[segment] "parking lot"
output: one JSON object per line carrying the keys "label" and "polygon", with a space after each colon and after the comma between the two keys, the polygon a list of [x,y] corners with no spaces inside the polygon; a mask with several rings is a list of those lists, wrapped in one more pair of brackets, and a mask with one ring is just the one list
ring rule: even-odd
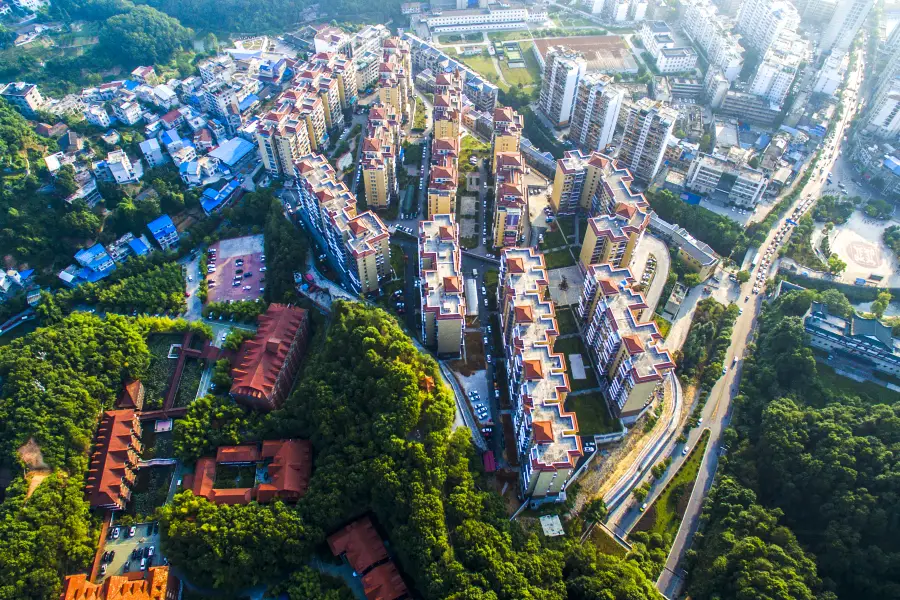
{"label": "parking lot", "polygon": [[208,278],[209,283],[208,302],[253,301],[262,296],[265,282],[265,264],[263,250],[263,235],[258,235],[219,241],[209,247]]}
{"label": "parking lot", "polygon": [[[129,536],[130,527],[116,526],[110,528],[110,534],[114,534],[118,528],[118,538],[108,537],[104,542],[104,546],[101,550],[104,555],[108,552],[114,553],[111,559],[100,562],[107,567],[104,573],[102,568],[98,575],[98,583],[102,581],[108,576],[140,571],[140,564],[143,557],[147,568],[164,564],[164,559],[160,552],[160,541],[157,522],[135,524],[135,536]],[[131,555],[140,548],[141,557]],[[145,556],[150,552],[149,548],[153,546],[153,556]],[[149,533],[152,529],[155,533]]]}

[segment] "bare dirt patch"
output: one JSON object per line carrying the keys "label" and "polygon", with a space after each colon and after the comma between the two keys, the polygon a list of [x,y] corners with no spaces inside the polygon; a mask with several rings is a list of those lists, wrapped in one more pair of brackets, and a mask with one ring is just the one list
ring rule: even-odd
{"label": "bare dirt patch", "polygon": [[450,368],[454,371],[459,373],[465,377],[469,377],[477,371],[486,369],[484,347],[481,334],[478,330],[473,332],[467,332],[464,334],[465,346],[465,360],[461,359],[449,363]]}
{"label": "bare dirt patch", "polygon": [[28,470],[49,470],[49,466],[44,461],[41,450],[34,438],[31,438],[17,450],[20,459]]}

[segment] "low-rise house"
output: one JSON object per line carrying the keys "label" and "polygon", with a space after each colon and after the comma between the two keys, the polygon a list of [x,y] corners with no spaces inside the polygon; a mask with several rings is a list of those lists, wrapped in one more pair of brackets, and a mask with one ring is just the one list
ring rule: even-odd
{"label": "low-rise house", "polygon": [[143,175],[143,167],[139,159],[133,163],[123,150],[118,150],[109,153],[105,162],[107,168],[113,180],[120,185],[138,182]]}
{"label": "low-rise house", "polygon": [[59,278],[69,287],[76,287],[86,282],[96,282],[106,277],[116,268],[114,262],[102,245],[98,243],[89,248],[79,250],[75,255],[76,264],[68,267],[59,274]]}
{"label": "low-rise house", "polygon": [[161,147],[158,140],[154,138],[150,138],[140,143],[139,146],[149,167],[151,168],[155,168],[165,164],[166,158],[162,151]]}
{"label": "low-rise house", "polygon": [[242,195],[242,189],[240,183],[236,177],[228,181],[222,187],[218,189],[214,186],[205,189],[200,200],[202,208],[207,215],[220,211]]}
{"label": "low-rise house", "polygon": [[362,578],[363,587],[367,600],[398,600],[409,597],[406,585],[390,558],[382,540],[368,517],[362,517],[328,537],[328,543],[333,555],[345,559],[355,573]]}
{"label": "low-rise house", "polygon": [[177,95],[168,85],[162,84],[153,87],[152,94],[152,103],[165,110],[168,110],[180,105]]}
{"label": "low-rise house", "polygon": [[156,85],[158,79],[155,70],[153,66],[139,66],[131,72],[132,79],[144,84],[151,85]]}
{"label": "low-rise house", "polygon": [[6,85],[0,92],[0,96],[24,114],[29,116],[34,114],[44,106],[45,100],[41,94],[36,84],[20,82],[14,82]]}
{"label": "low-rise house", "polygon": [[178,244],[179,234],[172,220],[169,216],[164,214],[146,225],[154,239],[164,251]]}

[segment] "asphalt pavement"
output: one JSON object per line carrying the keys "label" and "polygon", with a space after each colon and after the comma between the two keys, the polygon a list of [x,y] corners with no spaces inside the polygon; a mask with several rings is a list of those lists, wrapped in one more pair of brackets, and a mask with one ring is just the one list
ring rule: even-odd
{"label": "asphalt pavement", "polygon": [[[697,531],[703,503],[713,482],[722,445],[722,434],[730,421],[732,400],[737,395],[743,356],[755,330],[757,317],[764,298],[763,294],[753,294],[752,289],[762,265],[756,265],[751,272],[751,280],[741,286],[741,295],[749,299],[738,304],[744,309],[734,325],[731,345],[727,351],[724,364],[729,366],[737,356],[737,366],[728,368],[725,374],[713,387],[702,413],[704,425],[709,428],[711,435],[688,506],[664,569],[657,582],[657,589],[669,598],[678,597],[684,582],[684,570],[679,566]],[[827,175],[839,154],[844,134],[856,113],[857,105],[855,90],[862,72],[864,62],[860,59],[844,98],[846,109],[842,120],[837,126],[830,143],[824,145],[819,165],[823,169],[820,175],[817,169],[791,208],[775,224],[759,250],[763,251],[773,243],[776,233],[785,225],[786,221],[807,196],[819,198],[827,181]],[[691,433],[688,444],[696,443],[701,431],[696,427]]]}

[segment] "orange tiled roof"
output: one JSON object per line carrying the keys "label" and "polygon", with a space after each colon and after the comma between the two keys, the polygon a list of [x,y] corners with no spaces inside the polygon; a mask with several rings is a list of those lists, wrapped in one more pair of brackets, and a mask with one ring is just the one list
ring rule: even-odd
{"label": "orange tiled roof", "polygon": [[638,337],[634,335],[627,335],[622,337],[623,342],[625,345],[628,352],[632,355],[644,352],[644,347],[642,343]]}
{"label": "orange tiled roof", "polygon": [[524,360],[524,372],[526,380],[531,380],[542,379],[544,376],[542,363],[538,360]]}
{"label": "orange tiled roof", "polygon": [[218,448],[215,462],[220,464],[229,463],[241,463],[256,462],[260,460],[260,454],[257,444],[244,444],[246,445],[223,446]]}
{"label": "orange tiled roof", "polygon": [[122,409],[140,409],[139,402],[142,395],[143,387],[140,380],[132,380],[124,384],[123,390],[119,397],[117,404],[117,408]]}
{"label": "orange tiled roof", "polygon": [[261,484],[258,489],[258,502],[267,502],[276,496],[287,499],[298,499],[304,495],[307,490],[312,470],[312,447],[310,442],[305,440],[263,441],[262,457],[273,459],[268,468],[270,483]]}
{"label": "orange tiled roof", "polygon": [[139,440],[134,434],[140,431],[140,425],[136,421],[134,411],[130,409],[108,411],[102,416],[95,440],[94,450],[91,456],[85,487],[86,495],[92,507],[115,505],[123,507],[128,498],[123,496],[123,481],[132,481],[135,477],[135,469],[142,447]]}
{"label": "orange tiled roof", "polygon": [[515,323],[530,323],[534,322],[533,308],[529,305],[520,305],[514,307],[515,315]]}
{"label": "orange tiled roof", "polygon": [[532,423],[533,427],[533,435],[535,443],[549,443],[553,441],[552,424],[548,421],[536,421]]}
{"label": "orange tiled roof", "polygon": [[117,575],[109,577],[100,584],[95,584],[87,581],[87,575],[83,574],[73,575],[66,578],[60,600],[165,600],[170,590],[176,592],[180,587],[180,583],[177,578],[169,573],[168,566],[150,567],[146,572],[138,571],[121,576]]}
{"label": "orange tiled roof", "polygon": [[394,600],[407,597],[408,592],[407,588],[395,566],[391,561],[387,563],[376,567],[362,577],[362,583],[367,600]]}
{"label": "orange tiled roof", "polygon": [[507,261],[510,273],[520,274],[525,272],[524,267],[524,261],[520,258],[512,258]]}

